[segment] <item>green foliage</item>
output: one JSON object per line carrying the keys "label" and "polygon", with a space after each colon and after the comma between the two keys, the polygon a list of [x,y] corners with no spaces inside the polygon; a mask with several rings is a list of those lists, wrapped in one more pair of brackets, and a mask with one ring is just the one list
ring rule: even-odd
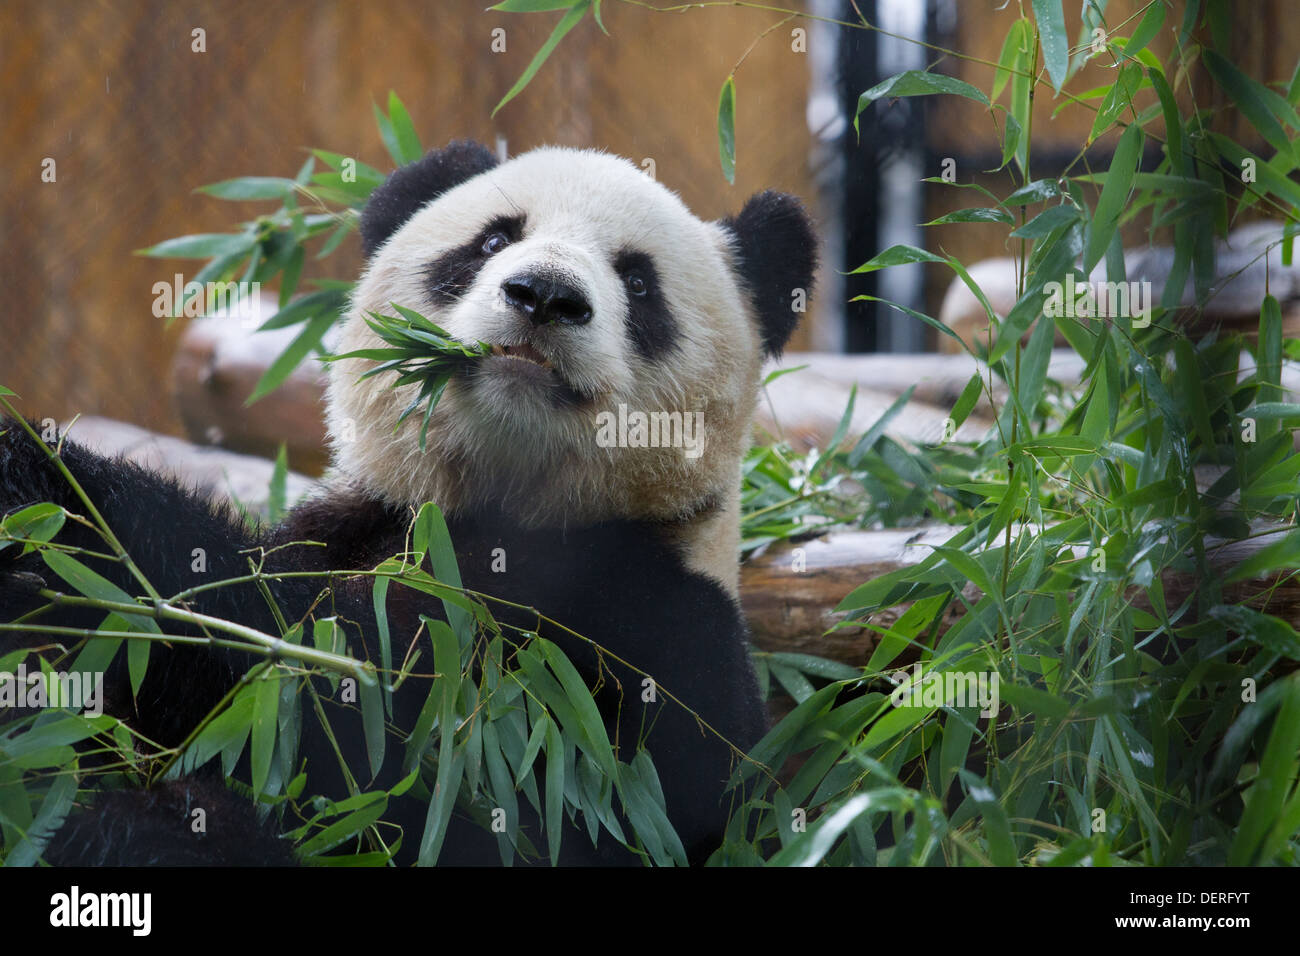
{"label": "green foliage", "polygon": [[[259,176],[242,177],[203,187],[199,191],[223,200],[246,202],[280,201],[279,209],[241,224],[237,233],[192,235],[171,239],[138,251],[140,255],[163,258],[205,258],[210,261],[190,278],[201,286],[209,282],[268,283],[279,279],[279,310],[259,327],[263,330],[299,327],[299,332],[263,376],[246,402],[250,405],[280,386],[303,360],[313,354],[323,354],[322,342],[328,330],[339,321],[353,283],[334,279],[316,280],[317,289],[295,299],[309,243],[322,239],[315,259],[329,257],[357,226],[359,212],[385,174],[354,158],[316,148],[293,179]],[[405,105],[390,91],[387,113],[374,106],[377,128],[395,166],[418,160],[424,150]],[[189,294],[174,304],[174,316],[181,315]],[[317,171],[318,161],[329,169]]]}
{"label": "green foliage", "polygon": [[[1281,387],[1282,359],[1300,360],[1300,342],[1283,338],[1278,302],[1264,298],[1257,338],[1191,329],[1176,310],[1189,283],[1200,307],[1214,290],[1213,238],[1244,212],[1297,221],[1297,79],[1276,88],[1244,75],[1224,53],[1224,3],[1188,4],[1184,18],[1158,0],[1121,25],[1106,22],[1103,4],[1086,4],[1078,22],[1058,0],[1033,0],[1026,16],[1008,8],[1006,38],[986,91],[927,70],[894,76],[862,94],[858,113],[894,96],[956,95],[987,106],[1009,181],[1000,195],[975,184],[927,180],[940,188],[975,188],[987,203],[934,221],[1003,234],[1022,264],[1016,304],[998,315],[963,263],[948,255],[897,245],[859,266],[859,273],[918,261],[951,270],[985,306],[990,338],[967,348],[980,364],[950,413],[954,430],[985,401],[994,425],[979,441],[906,442],[890,430],[908,392],[860,437],[849,435],[853,400],[828,448],[797,455],[778,441],[756,447],[744,460],[743,545],[746,553],[834,528],[951,525],[956,533],[917,562],[860,584],[841,601],[842,628],[860,628],[869,662],[857,668],[807,655],[755,652],[762,685],[783,690],[796,705],[735,769],[748,788],[713,863],[786,865],[1249,864],[1300,862],[1300,634],[1269,610],[1270,588],[1243,605],[1227,589],[1265,575],[1274,583],[1298,573],[1300,468],[1293,435],[1300,413]],[[476,819],[526,799],[545,819],[553,854],[566,817],[629,842],[651,863],[681,862],[680,846],[665,818],[650,753],[612,748],[582,679],[553,644],[495,622],[490,598],[462,590],[442,518],[427,506],[412,525],[412,550],[370,569],[381,660],[350,659],[347,628],[330,619],[285,623],[279,636],[210,625],[260,658],[241,684],[177,752],[164,752],[114,720],[58,712],[6,725],[0,739],[0,827],[7,864],[31,864],[78,794],[76,743],[93,741],[115,784],[181,772],[218,758],[228,771],[251,748],[249,794],[296,827],[291,837],[309,860],[328,865],[383,864],[400,836],[383,820],[389,797],[408,790],[428,800],[428,821],[418,840],[422,862],[435,861],[453,802]],[[293,300],[306,242],[329,232],[320,256],[336,248],[382,173],[319,149],[294,180],[253,177],[207,187],[216,198],[283,203],[229,236],[189,236],[147,252],[210,259],[196,278],[281,278],[281,312],[266,325],[303,327],[258,394],[276,385],[336,321],[348,284],[333,282]],[[303,673],[356,677],[371,769],[391,747],[404,747],[408,776],[390,792],[364,790],[334,804],[306,793],[294,757]],[[40,551],[72,597],[105,610],[104,624],[39,665],[104,663],[126,643],[148,647],[171,620],[189,620],[181,596],[111,594],[49,541],[67,520],[101,523],[88,500],[84,516],[40,504],[5,519],[0,546]],[[1137,229],[1173,239],[1171,279],[1145,322],[1130,316],[1045,315],[1050,286],[1104,263],[1110,281],[1125,281],[1119,236]],[[1079,158],[1061,177],[1034,180],[1032,108],[1036,94],[1094,114],[1088,143],[1112,157],[1100,173]],[[427,413],[442,373],[421,349],[446,336],[400,308],[404,320],[371,316],[391,348],[373,357],[420,389]],[[426,620],[434,661],[394,661],[385,601],[392,587],[412,588],[443,601],[448,622]],[[1179,107],[1198,63],[1268,150],[1222,135],[1214,111]],[[503,12],[566,11],[552,34],[501,106],[520,93],[564,36],[600,4],[584,0],[505,0]],[[378,126],[396,164],[419,153],[419,141],[402,105],[392,96]],[[391,726],[391,689],[435,670],[417,727]],[[717,128],[724,175],[734,175],[734,70],[720,95]],[[1047,364],[1058,334],[1085,362],[1078,382],[1053,382]],[[1211,559],[1221,545],[1268,534],[1269,543],[1226,574]],[[1112,69],[1111,83],[1076,93],[1070,80],[1090,58]],[[498,835],[503,858],[537,853],[518,832]],[[299,210],[299,197],[342,208],[318,215]],[[1174,53],[1164,62],[1150,50],[1173,36]],[[995,701],[955,692],[996,686]],[[902,310],[956,339],[934,316]],[[1154,170],[1142,164],[1151,143],[1161,148]]]}
{"label": "green foliage", "polygon": [[493,115],[524,90],[564,37],[593,9],[598,24],[600,20],[600,0],[506,0],[492,8],[509,12],[529,12],[548,11],[564,9],[566,13],[526,68],[523,74],[492,111]]}
{"label": "green foliage", "polygon": [[[1300,642],[1293,625],[1267,612],[1268,591],[1252,606],[1228,602],[1224,583],[1295,574],[1300,536],[1294,529],[1300,470],[1292,433],[1300,408],[1286,402],[1278,378],[1282,356],[1300,352],[1282,337],[1276,300],[1262,302],[1258,341],[1212,331],[1193,336],[1173,310],[1189,277],[1201,303],[1211,291],[1215,262],[1203,238],[1223,233],[1233,214],[1255,208],[1290,221],[1300,196],[1290,177],[1299,122],[1286,98],[1241,73],[1226,57],[1185,37],[1175,61],[1165,66],[1145,49],[1164,23],[1163,3],[1150,4],[1129,40],[1108,29],[1104,54],[1117,68],[1114,82],[1084,98],[1101,101],[1093,136],[1114,144],[1107,171],[1070,170],[1056,180],[1032,180],[1028,114],[1040,55],[1054,91],[1063,88],[1067,46],[1059,1],[1034,2],[1035,20],[1013,20],[988,100],[1012,90],[1004,128],[1020,175],[996,204],[936,219],[1003,228],[1024,264],[1018,300],[1005,316],[996,314],[959,261],[909,246],[889,248],[856,272],[921,261],[950,267],[986,307],[991,343],[967,347],[984,369],[958,401],[952,418],[964,420],[981,392],[994,407],[996,426],[983,441],[908,445],[871,432],[848,453],[843,424],[828,451],[795,460],[775,446],[756,449],[746,461],[746,545],[817,533],[835,521],[869,527],[948,522],[963,529],[919,562],[862,584],[842,601],[843,627],[864,626],[879,636],[868,666],[852,678],[791,674],[788,664],[765,668],[799,704],[751,756],[776,764],[802,750],[805,761],[793,780],[763,790],[747,807],[763,835],[781,844],[772,863],[1213,864],[1300,862],[1300,773],[1294,714]],[[1176,257],[1169,287],[1148,317],[1046,315],[1047,283],[1083,278],[1102,261],[1112,281],[1124,281],[1118,229],[1174,230]],[[1173,93],[1196,57],[1275,154],[1261,157],[1209,129],[1213,114],[1180,115]],[[998,680],[1000,707],[991,721],[947,688],[913,706],[891,706],[888,695],[923,686],[911,666],[934,678],[970,674]],[[948,78],[911,75],[884,80],[862,100],[945,92],[981,100]],[[1212,570],[1208,555],[1224,542],[1269,533],[1273,542],[1227,576]],[[1078,384],[1054,383],[1045,373],[1057,333],[1087,362]],[[813,806],[822,816],[800,833],[790,832],[791,809]],[[1145,139],[1164,143],[1163,157],[1151,173],[1139,168]],[[1156,91],[1155,109],[1134,105],[1141,89]],[[1172,573],[1194,583],[1168,592]],[[943,332],[937,319],[903,309]]]}

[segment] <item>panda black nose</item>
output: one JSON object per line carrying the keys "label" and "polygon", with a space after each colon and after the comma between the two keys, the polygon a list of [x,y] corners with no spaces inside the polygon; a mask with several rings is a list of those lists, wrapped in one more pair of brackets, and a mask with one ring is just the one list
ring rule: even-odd
{"label": "panda black nose", "polygon": [[544,275],[525,273],[508,278],[502,285],[503,297],[508,304],[525,315],[533,326],[539,326],[554,322],[564,325],[585,325],[591,321],[592,309],[584,293],[570,285]]}

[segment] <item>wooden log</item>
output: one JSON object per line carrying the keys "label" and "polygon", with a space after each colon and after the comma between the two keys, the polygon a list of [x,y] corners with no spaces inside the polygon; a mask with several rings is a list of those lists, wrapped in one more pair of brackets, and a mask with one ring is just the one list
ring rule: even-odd
{"label": "wooden log", "polygon": [[[319,364],[308,358],[281,387],[249,407],[244,403],[271,364],[297,332],[293,329],[257,332],[237,317],[220,315],[192,321],[183,333],[172,371],[173,388],[181,418],[191,441],[264,457],[274,457],[281,441],[287,442],[290,464],[301,472],[318,475],[328,461],[322,415],[325,375]],[[904,355],[841,356],[815,353],[790,353],[767,369],[809,367],[777,378],[760,404],[756,423],[761,433],[783,436],[798,448],[823,447],[835,433],[853,385],[860,386],[850,436],[861,435],[909,385],[918,385],[912,401],[886,429],[891,438],[914,444],[942,439],[949,410],[977,365],[966,356]],[[955,433],[960,440],[979,438],[989,424],[978,406],[971,420]],[[1066,352],[1057,359],[1054,372],[1078,377]]]}
{"label": "wooden log", "polygon": [[[286,444],[289,463],[296,470],[318,476],[328,462],[322,413],[325,375],[319,364],[310,357],[303,361],[280,387],[250,406],[244,404],[271,364],[300,331],[292,328],[260,332],[236,316],[220,314],[191,321],[183,333],[172,369],[173,394],[188,437],[194,442],[273,459],[282,441]],[[275,314],[275,299],[269,299],[260,310],[263,317]]]}
{"label": "wooden log", "polygon": [[[831,440],[847,406],[851,385],[829,379],[808,368],[783,376],[767,386],[767,399],[760,399],[755,422],[760,439],[769,436],[783,439],[799,450],[826,446]],[[938,442],[944,439],[950,410],[912,399],[886,427],[886,433],[900,442],[913,445]],[[868,387],[859,387],[848,433],[849,441],[866,432],[899,397],[896,393]],[[985,418],[972,417],[947,438],[978,440],[991,424]]]}
{"label": "wooden log", "polygon": [[[960,529],[947,526],[918,529],[840,532],[809,541],[776,545],[744,563],[741,570],[741,602],[754,644],[763,650],[815,654],[855,666],[865,666],[878,641],[878,633],[860,625],[829,630],[845,618],[834,609],[855,587],[895,570],[921,562],[935,545],[940,545]],[[871,623],[888,628],[906,608],[897,608],[877,615]],[[954,610],[944,626],[949,626],[958,615]]]}
{"label": "wooden log", "polygon": [[[825,633],[846,618],[834,609],[856,587],[882,575],[921,562],[935,545],[943,544],[960,529],[946,526],[921,529],[837,532],[813,541],[775,545],[741,566],[741,599],[755,645],[766,651],[812,653],[859,667],[867,662],[879,639],[878,633],[866,627],[844,627]],[[1300,626],[1300,580],[1285,574],[1274,574],[1265,579],[1236,582],[1224,587],[1224,603],[1248,604]],[[1294,528],[1263,529],[1244,541],[1207,540],[1206,549],[1211,570],[1220,576]],[[1174,608],[1192,594],[1197,582],[1191,575],[1166,570],[1162,575],[1167,607]],[[907,609],[904,605],[873,615],[870,623],[887,628]],[[1151,609],[1144,593],[1136,592],[1129,597],[1139,608]],[[961,613],[951,608],[940,629],[949,627]],[[968,585],[968,598],[978,599],[978,590]],[[1084,549],[1077,549],[1077,556],[1085,557]]]}
{"label": "wooden log", "polygon": [[[810,376],[842,387],[845,401],[852,385],[897,397],[914,385],[913,401],[921,405],[935,406],[947,414],[972,376],[977,372],[987,379],[989,368],[967,354],[909,353],[844,354],[802,352],[785,354],[779,361],[770,363],[765,373],[784,368],[809,367],[804,371],[789,373],[790,385],[796,387]],[[1086,363],[1073,349],[1057,349],[1052,352],[1048,373],[1051,378],[1067,384],[1077,383]],[[992,411],[986,393],[982,393],[974,412],[977,417],[992,417]],[[1006,385],[994,376],[992,384],[993,396],[1000,403],[1006,399]],[[779,380],[770,389],[781,385]]]}
{"label": "wooden log", "polygon": [[[950,525],[909,529],[837,532],[812,540],[775,544],[744,563],[741,569],[741,604],[756,646],[766,651],[810,653],[858,666],[866,665],[880,635],[863,626],[833,627],[845,618],[834,609],[854,588],[879,576],[918,563],[960,530]],[[264,509],[273,467],[272,462],[154,434],[131,425],[102,418],[77,418],[68,437],[106,455],[120,455],[149,468],[174,474],[217,498],[237,501],[250,510]],[[1300,582],[1292,578],[1279,581],[1276,576],[1268,580],[1236,583],[1225,588],[1225,601],[1252,604],[1300,625]],[[1291,528],[1280,528],[1239,542],[1207,541],[1207,554],[1213,570],[1225,573]],[[1174,607],[1191,594],[1195,582],[1189,575],[1166,572],[1163,576],[1167,606]],[[290,504],[319,487],[311,478],[290,472],[287,483],[287,499]],[[897,607],[872,615],[871,624],[888,628],[907,608]],[[961,615],[960,607],[948,610],[940,628],[947,628]],[[1215,475],[1198,475],[1198,484],[1209,485]],[[968,598],[978,600],[978,590],[968,585]],[[1134,603],[1149,608],[1140,593]]]}
{"label": "wooden log", "polygon": [[[269,366],[293,337],[293,329],[258,333],[229,318],[217,317],[192,321],[182,338],[171,375],[177,404],[190,441],[263,457],[274,457],[281,441],[286,441],[291,466],[302,473],[319,475],[328,460],[322,415],[325,374],[311,359],[299,366],[284,385],[249,408],[243,404]],[[825,446],[833,436],[854,385],[859,389],[849,438],[862,434],[909,387],[916,385],[912,400],[886,430],[890,437],[912,445],[940,440],[949,412],[972,374],[988,370],[968,355],[914,354],[843,355],[805,352],[787,353],[764,372],[808,366],[775,379],[759,404],[756,423],[760,436],[780,436],[800,450]],[[1048,375],[1065,383],[1077,382],[1085,362],[1067,348],[1053,351]],[[970,419],[955,433],[958,440],[978,440],[990,425],[992,409],[983,393]],[[1300,394],[1300,365],[1288,361],[1283,367],[1283,385],[1293,394]],[[1006,385],[994,378],[992,390],[997,402],[1006,401]],[[1253,367],[1245,355],[1242,368]]]}
{"label": "wooden log", "polygon": [[[173,437],[156,434],[127,423],[91,416],[83,416],[64,426],[69,439],[103,455],[114,457],[119,456],[151,470],[173,475],[215,499],[237,503],[252,512],[265,513],[274,463],[266,459],[206,446],[197,445]],[[317,487],[313,479],[290,471],[286,480],[286,502],[291,505]]]}
{"label": "wooden log", "polygon": [[[274,457],[282,440],[287,444],[290,464],[297,471],[318,476],[328,461],[322,413],[326,374],[311,358],[301,364],[281,387],[249,407],[246,398],[296,332],[292,329],[256,332],[235,317],[217,316],[193,321],[183,334],[172,372],[173,386],[181,417],[190,441],[263,457]],[[907,388],[916,385],[912,400],[885,430],[890,437],[908,444],[934,443],[943,437],[949,412],[972,374],[988,369],[967,355],[911,354],[838,355],[823,353],[788,353],[778,362],[769,363],[764,374],[780,369],[800,369],[781,376],[768,386],[755,418],[759,436],[778,436],[801,450],[825,446],[833,436],[854,385],[859,390],[848,438],[864,433]],[[1070,349],[1054,350],[1048,374],[1062,383],[1077,382],[1085,362]],[[972,415],[954,435],[959,440],[979,440],[989,428],[992,408],[983,394]],[[1300,364],[1285,363],[1282,383],[1294,394],[1300,394]],[[991,389],[998,403],[1006,399],[1006,387],[996,378]]]}
{"label": "wooden log", "polygon": [[[1273,245],[1282,235],[1281,223],[1261,222],[1243,226],[1215,243],[1216,263],[1212,294],[1199,313],[1194,313],[1195,291],[1190,276],[1180,301],[1180,321],[1194,322],[1199,329],[1221,324],[1249,334],[1256,328],[1260,307],[1267,290],[1283,304],[1285,333],[1293,336],[1300,333],[1300,258],[1287,266],[1282,266],[1280,245]],[[956,277],[950,283],[937,318],[968,344],[985,339],[988,322],[982,305],[962,280]],[[1008,256],[979,261],[967,270],[985,294],[994,312],[1004,317],[1016,302],[1016,261]],[[1175,250],[1165,245],[1124,250],[1127,280],[1150,283],[1152,303],[1160,302],[1174,261]],[[1095,282],[1105,279],[1105,265],[1099,265],[1090,276]],[[942,336],[941,349],[954,352],[959,346]]]}

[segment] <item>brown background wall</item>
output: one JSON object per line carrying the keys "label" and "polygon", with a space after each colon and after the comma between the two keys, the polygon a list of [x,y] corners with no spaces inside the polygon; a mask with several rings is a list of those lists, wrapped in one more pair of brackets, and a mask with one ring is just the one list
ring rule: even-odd
{"label": "brown background wall", "polygon": [[[252,0],[212,3],[165,0],[5,0],[0,9],[0,259],[5,308],[0,314],[0,382],[20,393],[23,412],[38,417],[101,414],[179,433],[166,382],[180,324],[167,331],[151,312],[153,283],[196,270],[197,262],[138,258],[131,251],[179,234],[226,231],[260,206],[228,203],[192,193],[197,186],[240,175],[294,175],[310,146],[329,149],[390,169],[370,109],[393,88],[409,108],[426,148],[456,137],[506,138],[512,154],[545,142],[599,147],[637,159],[654,158],[658,179],[674,189],[703,217],[733,212],[751,192],[770,186],[810,196],[806,123],[807,57],[791,50],[789,26],[759,43],[738,74],[737,182],[729,187],[719,172],[715,118],[720,84],[751,42],[780,15],[724,8],[669,14],[605,3],[606,38],[589,20],[571,32],[528,89],[492,119],[490,115],[560,17],[485,12],[486,0],[379,0],[375,2]],[[315,274],[351,278],[361,262],[355,236]],[[207,53],[191,52],[191,29],[205,28]],[[57,161],[57,183],[40,182],[43,158]],[[506,29],[506,52],[491,52],[492,29]]]}
{"label": "brown background wall", "polygon": [[[714,116],[720,83],[757,36],[783,18],[775,12],[721,6],[666,14],[611,1],[603,6],[608,38],[588,20],[572,32],[526,91],[493,119],[489,114],[558,21],[558,14],[520,16],[483,10],[488,0],[178,0],[3,0],[0,13],[0,272],[6,302],[0,313],[0,383],[20,392],[22,410],[35,417],[101,414],[180,433],[166,381],[180,325],[167,329],[151,313],[153,283],[197,269],[197,263],[136,258],[131,251],[186,232],[226,231],[258,205],[225,203],[192,192],[199,185],[245,174],[293,175],[310,146],[325,147],[387,170],[389,166],[370,109],[394,88],[409,107],[427,148],[455,137],[506,138],[512,153],[546,142],[602,148],[656,164],[657,176],[706,217],[733,212],[752,191],[773,186],[816,200],[805,111],[810,58],[791,50],[789,23],[759,42],[738,74],[738,182],[729,187],[719,173]],[[1244,71],[1267,81],[1286,81],[1300,49],[1300,25],[1286,0],[1248,0],[1233,13],[1232,57]],[[959,180],[977,178],[1001,194],[1013,188],[1008,174],[983,174],[998,150],[997,131],[985,110],[964,100],[932,100],[925,136],[934,156],[957,156]],[[994,61],[1018,8],[999,0],[960,0],[951,48]],[[1092,113],[1072,106],[1053,119],[1059,100],[1040,94],[1034,119],[1035,155],[1078,149]],[[931,229],[927,241],[967,262],[1006,253],[993,226],[963,225]],[[973,203],[970,191],[928,186],[926,218]],[[936,66],[988,90],[992,67],[936,55]],[[354,236],[313,275],[353,276],[361,263]],[[937,266],[927,273],[929,310],[933,315],[951,276]],[[1142,8],[1146,0],[1111,0],[1107,21],[1117,24]],[[1176,2],[1152,49],[1167,51],[1184,4]],[[1069,88],[1079,90],[1109,81],[1110,70],[1093,64]],[[41,183],[41,161],[56,159],[58,182]],[[207,53],[191,52],[191,29],[205,28]],[[837,305],[821,298],[815,320],[834,321]],[[507,52],[491,52],[492,29],[507,30]],[[1111,145],[1103,139],[1095,153],[1103,166]]]}

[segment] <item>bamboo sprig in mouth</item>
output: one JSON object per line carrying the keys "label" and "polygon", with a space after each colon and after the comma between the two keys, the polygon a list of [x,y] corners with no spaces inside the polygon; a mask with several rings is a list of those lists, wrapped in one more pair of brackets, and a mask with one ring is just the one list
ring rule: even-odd
{"label": "bamboo sprig in mouth", "polygon": [[400,317],[374,312],[366,312],[365,322],[390,347],[361,349],[326,357],[330,361],[355,358],[366,359],[382,363],[360,375],[361,380],[387,372],[398,373],[393,389],[419,383],[419,392],[401,414],[394,426],[394,432],[424,403],[424,412],[419,434],[419,449],[425,450],[427,431],[432,413],[453,375],[469,368],[491,352],[491,346],[483,342],[467,344],[452,337],[445,330],[415,311],[393,303],[393,308]]}

